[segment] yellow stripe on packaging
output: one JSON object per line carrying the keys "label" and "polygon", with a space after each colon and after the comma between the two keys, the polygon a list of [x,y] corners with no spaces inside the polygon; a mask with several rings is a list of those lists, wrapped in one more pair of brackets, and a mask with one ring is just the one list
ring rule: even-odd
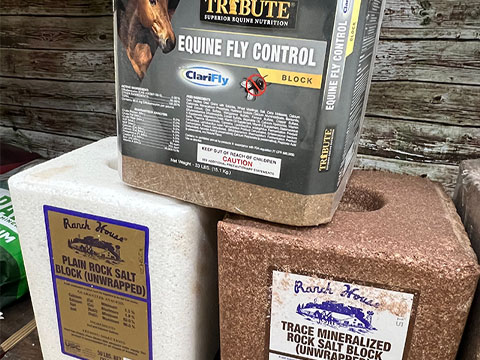
{"label": "yellow stripe on packaging", "polygon": [[348,40],[346,53],[346,57],[348,57],[353,52],[356,35],[357,27],[358,23],[359,13],[361,5],[361,0],[354,0],[354,4],[351,22],[350,26],[350,30],[348,34]]}
{"label": "yellow stripe on packaging", "polygon": [[258,68],[260,74],[264,77],[266,82],[269,83],[279,84],[293,86],[308,88],[319,89],[321,88],[322,78],[322,74],[312,74],[272,69]]}

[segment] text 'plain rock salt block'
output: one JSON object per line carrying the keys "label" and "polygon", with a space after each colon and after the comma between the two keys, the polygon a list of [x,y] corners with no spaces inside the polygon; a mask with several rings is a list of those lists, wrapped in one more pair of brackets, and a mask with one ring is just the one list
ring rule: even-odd
{"label": "text 'plain rock salt block'", "polygon": [[377,172],[354,172],[339,211],[329,225],[306,228],[292,228],[239,217],[230,217],[219,223],[219,273],[221,348],[222,360],[261,359],[329,359],[358,360],[371,359],[394,360],[451,360],[455,358],[480,271],[477,261],[453,204],[439,186],[425,179]]}
{"label": "text 'plain rock salt block'", "polygon": [[329,222],[337,208],[354,165],[367,103],[375,55],[385,4],[385,0],[289,0],[279,1],[223,0],[167,1],[167,6],[140,6],[138,0],[115,1],[114,12],[117,26],[114,33],[115,49],[117,117],[122,158],[121,177],[127,184],[204,206],[284,224],[302,226]]}
{"label": "text 'plain rock salt block'", "polygon": [[[480,159],[465,161],[461,163],[454,199],[458,211],[463,221],[468,234],[471,240],[473,248],[477,255],[480,255]],[[466,360],[480,360],[480,288],[477,287],[477,291],[475,295],[459,354],[459,359]]]}
{"label": "text 'plain rock salt block'", "polygon": [[80,358],[92,360],[109,359],[161,360],[196,359],[212,360],[218,349],[218,297],[215,229],[219,213],[157,195],[133,189],[121,183],[116,169],[117,157],[116,138],[109,138],[70,153],[14,176],[10,181],[10,185],[32,299],[44,358],[50,360]]}

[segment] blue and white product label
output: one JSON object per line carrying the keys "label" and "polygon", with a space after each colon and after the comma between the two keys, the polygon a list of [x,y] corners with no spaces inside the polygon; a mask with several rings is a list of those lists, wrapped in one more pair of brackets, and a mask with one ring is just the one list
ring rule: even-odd
{"label": "blue and white product label", "polygon": [[404,292],[375,287],[284,272],[274,270],[272,277],[271,320],[270,327],[269,360],[300,360],[311,359],[334,360],[403,360],[407,353],[406,343],[413,322],[411,318],[415,297],[414,292]]}
{"label": "blue and white product label", "polygon": [[152,345],[151,301],[148,255],[149,229],[141,225],[44,205],[44,212],[54,291],[61,350],[63,354],[79,359],[88,360],[153,360]]}

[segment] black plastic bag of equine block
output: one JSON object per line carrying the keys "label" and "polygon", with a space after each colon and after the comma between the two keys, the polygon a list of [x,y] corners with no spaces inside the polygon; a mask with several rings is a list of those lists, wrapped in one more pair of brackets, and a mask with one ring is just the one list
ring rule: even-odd
{"label": "black plastic bag of equine block", "polygon": [[169,0],[115,0],[115,20],[116,100],[122,179],[130,185],[202,205],[276,222],[293,225],[315,225],[331,221],[354,165],[364,115],[384,4],[381,0]]}

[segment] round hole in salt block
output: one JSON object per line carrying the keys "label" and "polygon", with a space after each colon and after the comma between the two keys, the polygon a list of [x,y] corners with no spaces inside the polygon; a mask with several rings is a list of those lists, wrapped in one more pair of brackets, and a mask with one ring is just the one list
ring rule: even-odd
{"label": "round hole in salt block", "polygon": [[351,186],[347,188],[339,205],[338,210],[342,211],[351,212],[366,212],[375,211],[380,209],[386,204],[382,196],[374,191],[369,190],[359,187]]}
{"label": "round hole in salt block", "polygon": [[108,161],[107,162],[107,166],[112,169],[116,171],[118,171],[118,160],[119,159],[116,158],[112,159]]}

